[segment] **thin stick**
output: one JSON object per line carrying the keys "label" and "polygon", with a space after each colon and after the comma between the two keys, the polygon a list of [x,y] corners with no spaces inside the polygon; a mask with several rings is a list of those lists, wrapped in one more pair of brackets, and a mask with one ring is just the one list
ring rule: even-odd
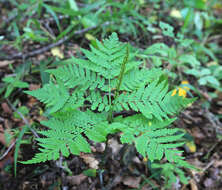
{"label": "thin stick", "polygon": [[[24,53],[21,52],[13,55],[4,57],[0,57],[0,61],[5,60],[10,60],[26,58],[35,56],[43,53],[53,48],[62,44],[69,39],[70,39],[70,37],[74,35],[78,35],[86,32],[93,29],[97,28],[99,25],[97,25],[87,28],[75,31],[72,35],[66,36],[63,38],[54,43],[50,44],[47,46],[34,50],[30,52]],[[110,22],[105,22],[104,24],[100,25],[101,26],[105,26],[110,24]]]}
{"label": "thin stick", "polygon": [[38,134],[37,134],[35,130],[33,130],[28,121],[23,115],[23,114],[16,109],[10,102],[7,98],[6,100],[12,109],[16,112],[17,112],[24,122],[28,127],[32,133],[33,133],[35,137],[40,138]]}
{"label": "thin stick", "polygon": [[215,162],[215,160],[213,160],[207,164],[202,170],[202,173],[205,173]]}
{"label": "thin stick", "polygon": [[8,148],[5,152],[0,158],[0,160],[3,160],[12,149],[14,146],[17,140],[13,142]]}

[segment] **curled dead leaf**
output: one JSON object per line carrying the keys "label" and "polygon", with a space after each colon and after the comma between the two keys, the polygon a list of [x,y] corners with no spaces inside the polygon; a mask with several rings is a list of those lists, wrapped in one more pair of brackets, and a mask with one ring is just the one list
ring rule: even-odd
{"label": "curled dead leaf", "polygon": [[85,163],[89,165],[90,168],[94,169],[98,169],[99,167],[98,168],[99,162],[99,161],[95,159],[95,157],[91,154],[81,154],[80,156],[84,161]]}

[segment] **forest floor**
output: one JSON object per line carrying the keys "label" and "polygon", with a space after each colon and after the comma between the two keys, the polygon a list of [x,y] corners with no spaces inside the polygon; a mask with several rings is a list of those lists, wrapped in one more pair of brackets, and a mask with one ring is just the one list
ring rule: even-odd
{"label": "forest floor", "polygon": [[[78,156],[72,155],[67,158],[62,158],[57,161],[50,161],[38,164],[25,165],[15,161],[18,155],[18,161],[31,159],[37,151],[38,146],[35,140],[35,131],[27,131],[23,137],[20,149],[16,152],[16,143],[22,130],[25,125],[34,125],[37,129],[40,125],[40,121],[47,119],[43,116],[44,106],[34,98],[23,93],[23,88],[13,88],[13,92],[9,97],[5,98],[1,89],[0,92],[1,97],[0,102],[0,190],[123,190],[127,189],[142,190],[151,190],[164,189],[164,178],[160,176],[159,171],[151,171],[149,161],[138,154],[134,146],[130,145],[121,144],[119,139],[120,134],[110,136],[107,143],[96,143],[90,142],[92,151],[91,154],[82,153]],[[191,164],[195,166],[198,170],[185,170],[186,176],[189,176],[189,183],[185,185],[180,183],[176,183],[169,189],[176,190],[222,190],[222,117],[217,117],[222,115],[222,92],[214,89],[208,86],[198,86],[198,94],[192,91],[194,97],[198,97],[194,103],[180,113],[173,125],[186,131],[186,142],[182,148],[185,159]],[[89,38],[86,38],[85,33],[99,27],[97,25],[88,30],[82,29],[76,32],[77,37],[70,40],[65,40],[44,46],[40,43],[29,41],[24,44],[23,50],[26,54],[17,51],[13,45],[5,43],[0,45],[0,54],[8,55],[5,58],[0,56],[0,68],[1,88],[8,88],[3,84],[2,79],[7,76],[16,76],[16,68],[23,69],[23,66],[29,68],[27,73],[25,73],[25,80],[29,85],[29,90],[39,89],[41,85],[41,81],[45,76],[42,75],[42,70],[46,69],[51,64],[58,62],[59,58],[64,59],[81,54],[80,47],[88,48]],[[136,39],[130,35],[121,33],[119,36],[121,42],[127,42],[140,48],[145,48],[151,45],[155,42],[162,42],[171,48],[174,44],[174,39],[164,36],[156,35],[156,39],[152,41],[152,35],[149,39],[141,37]],[[218,32],[214,32],[209,38],[218,45],[218,49],[222,49],[221,24]],[[194,76],[186,75],[186,79],[192,85],[197,86],[197,80]],[[6,34],[9,23],[6,23],[5,29],[0,29],[0,37]],[[221,57],[221,53],[218,53],[218,65],[222,66]],[[142,9],[148,12],[152,12],[151,8],[147,7]],[[217,95],[213,98],[209,95],[213,92]],[[52,47],[59,47],[54,53]],[[222,11],[222,7],[221,10],[215,17],[219,17]],[[160,10],[155,7],[152,9],[157,12]],[[15,177],[14,170],[15,165],[17,168]],[[175,30],[175,32],[181,28],[178,26]],[[221,77],[218,79],[221,84]],[[0,17],[0,21],[5,20]]]}
{"label": "forest floor", "polygon": [[[17,162],[17,174],[16,179],[13,174],[14,148],[0,161],[0,183],[2,189],[14,189],[18,190],[39,189],[52,189],[54,190],[69,187],[69,189],[83,190],[87,189],[91,190],[102,189],[106,190],[139,189],[145,190],[161,188],[161,180],[156,177],[152,177],[148,168],[149,163],[138,154],[133,146],[125,145],[120,144],[118,135],[111,137],[107,144],[103,143],[92,144],[93,154],[82,154],[79,156],[71,156],[65,160],[66,165],[61,166],[58,161],[52,161],[44,163],[31,165],[24,165]],[[217,138],[218,132],[222,134],[221,127],[221,121],[215,118],[214,114],[222,114],[222,94],[212,102],[211,110],[203,109],[202,103],[198,101],[188,108],[183,111],[174,125],[180,128],[186,129],[190,136],[191,140],[183,146],[184,156],[188,162],[201,170],[199,171],[187,171],[190,178],[188,185],[174,184],[179,185],[171,189],[195,190],[200,189],[213,189],[218,190],[222,189],[221,171],[222,169],[222,140]],[[1,103],[1,110],[0,115],[1,121],[0,128],[3,132],[3,126],[9,131],[15,126],[19,127],[25,124],[24,120],[15,118],[13,114],[14,110],[6,100]],[[23,105],[27,106],[30,109],[28,123],[39,122],[44,119],[39,110],[42,105],[35,99],[23,95],[19,97]],[[23,144],[20,150],[19,159],[25,160],[29,159],[35,154],[37,144]],[[31,84],[32,89],[38,88],[40,84]],[[1,68],[2,72],[7,73],[7,68]],[[83,171],[89,169],[87,176]],[[95,173],[97,168],[103,168],[99,170]],[[108,145],[108,149],[104,148]],[[104,158],[104,150],[106,152]]]}

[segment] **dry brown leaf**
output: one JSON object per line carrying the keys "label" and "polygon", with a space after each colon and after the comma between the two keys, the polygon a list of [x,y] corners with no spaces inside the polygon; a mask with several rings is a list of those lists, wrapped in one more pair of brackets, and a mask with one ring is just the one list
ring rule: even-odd
{"label": "dry brown leaf", "polygon": [[14,61],[15,60],[9,61],[10,60],[6,60],[4,61],[0,61],[0,68],[2,68],[8,65],[13,63]]}
{"label": "dry brown leaf", "polygon": [[134,177],[128,176],[123,179],[123,184],[129,187],[134,188],[139,188],[140,183],[141,179],[141,177]]}
{"label": "dry brown leaf", "polygon": [[[143,190],[151,190],[154,188],[151,188],[153,187],[151,186],[156,187],[155,189],[162,189],[160,187],[155,180],[150,179],[149,182],[150,180],[150,184],[146,184],[140,189]],[[151,185],[152,183],[152,186]]]}
{"label": "dry brown leaf", "polygon": [[10,130],[12,127],[12,122],[10,120],[6,119],[4,121],[4,125],[6,129]]}
{"label": "dry brown leaf", "polygon": [[83,174],[78,174],[80,175],[71,176],[67,176],[67,180],[69,184],[74,185],[79,185],[88,177]]}
{"label": "dry brown leaf", "polygon": [[117,140],[113,138],[109,140],[108,139],[108,143],[112,150],[112,152],[114,155],[118,154],[120,150],[123,146],[122,144],[119,144]]}
{"label": "dry brown leaf", "polygon": [[145,184],[142,188],[141,190],[151,190],[152,188],[150,184]]}
{"label": "dry brown leaf", "polygon": [[0,133],[0,143],[1,143],[6,146],[5,136],[4,133]]}
{"label": "dry brown leaf", "polygon": [[215,167],[217,168],[222,166],[222,160],[217,161],[219,160],[215,161],[214,166]]}
{"label": "dry brown leaf", "polygon": [[198,190],[198,188],[195,181],[192,179],[190,181],[191,190]]}
{"label": "dry brown leaf", "polygon": [[8,104],[4,102],[4,103],[1,104],[1,106],[3,110],[4,113],[11,114],[12,112],[12,111],[8,105]]}
{"label": "dry brown leaf", "polygon": [[0,126],[0,143],[3,143],[1,144],[6,145],[5,139],[3,126],[1,124]]}
{"label": "dry brown leaf", "polygon": [[90,168],[94,169],[98,169],[99,167],[98,168],[99,162],[99,161],[95,159],[93,155],[91,154],[81,154],[80,156],[84,161],[85,163],[89,165]]}
{"label": "dry brown leaf", "polygon": [[45,60],[47,56],[46,57],[46,53],[44,54],[37,55],[36,59],[39,61]]}
{"label": "dry brown leaf", "polygon": [[30,96],[29,98],[29,102],[28,100],[27,104],[30,108],[31,107],[32,107],[38,102],[36,98]]}
{"label": "dry brown leaf", "polygon": [[30,83],[29,88],[30,91],[39,89],[41,85],[39,84],[31,84]]}

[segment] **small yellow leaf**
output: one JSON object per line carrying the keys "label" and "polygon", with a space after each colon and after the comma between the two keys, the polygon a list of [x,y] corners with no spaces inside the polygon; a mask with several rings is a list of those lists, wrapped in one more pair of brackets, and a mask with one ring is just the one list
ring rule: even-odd
{"label": "small yellow leaf", "polygon": [[145,156],[143,159],[143,162],[147,162],[148,160],[147,156],[146,158]]}
{"label": "small yellow leaf", "polygon": [[172,9],[170,13],[170,16],[176,18],[180,19],[181,18],[182,18],[181,12],[180,11],[176,9]]}
{"label": "small yellow leaf", "polygon": [[[185,85],[187,84],[188,86],[189,82],[185,80],[181,82],[182,85],[186,84]],[[182,88],[189,90],[191,89],[186,86],[185,86]]]}
{"label": "small yellow leaf", "polygon": [[43,115],[43,111],[40,107],[39,114],[39,115]]}
{"label": "small yellow leaf", "polygon": [[186,97],[187,92],[185,92],[187,91],[182,88],[179,88],[179,96]]}
{"label": "small yellow leaf", "polygon": [[52,48],[51,51],[52,55],[60,58],[61,59],[65,58],[64,57],[64,55],[58,47],[54,47],[56,48]]}
{"label": "small yellow leaf", "polygon": [[88,33],[86,33],[85,36],[86,39],[90,41],[95,41],[96,39],[94,36]]}
{"label": "small yellow leaf", "polygon": [[[179,87],[178,90],[178,95],[181,96],[185,98],[187,94],[187,90],[188,92],[190,88],[189,88],[186,86],[181,86],[183,87]],[[185,80],[181,82],[181,85],[185,85],[190,83],[189,82]],[[171,95],[172,96],[173,96],[177,93],[177,89],[174,89]]]}
{"label": "small yellow leaf", "polygon": [[196,146],[194,142],[192,141],[188,141],[185,145],[186,150],[191,153],[192,153],[196,152]]}
{"label": "small yellow leaf", "polygon": [[177,91],[177,89],[174,89],[171,96],[172,96],[176,95]]}

